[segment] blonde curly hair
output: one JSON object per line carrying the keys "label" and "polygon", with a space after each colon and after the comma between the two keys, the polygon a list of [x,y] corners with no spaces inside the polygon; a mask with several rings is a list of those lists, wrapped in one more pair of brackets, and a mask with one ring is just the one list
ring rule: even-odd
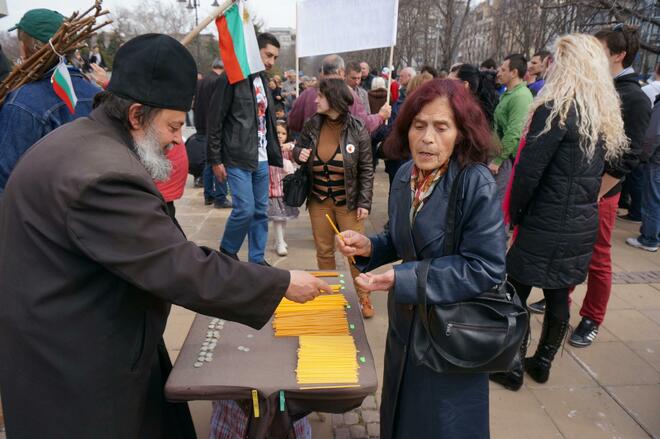
{"label": "blonde curly hair", "polygon": [[589,160],[593,158],[599,139],[604,141],[605,160],[611,161],[619,157],[628,149],[629,141],[625,134],[620,108],[620,100],[610,73],[608,61],[601,44],[595,37],[585,34],[575,33],[559,37],[554,43],[552,63],[545,78],[545,84],[530,107],[529,117],[541,106],[546,105],[552,110],[540,135],[550,130],[552,122],[558,117],[560,126],[564,126],[568,114],[571,108],[575,108],[581,148]]}

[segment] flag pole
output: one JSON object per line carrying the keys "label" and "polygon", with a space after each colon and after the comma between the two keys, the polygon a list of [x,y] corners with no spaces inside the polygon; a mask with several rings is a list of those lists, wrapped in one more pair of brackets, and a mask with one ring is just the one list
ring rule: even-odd
{"label": "flag pole", "polygon": [[300,91],[299,82],[299,71],[300,71],[299,67],[298,44],[299,44],[298,37],[298,28],[299,30],[298,21],[298,3],[296,0],[295,5],[295,11],[296,33],[296,47],[295,54],[296,58],[295,67],[296,87],[295,91],[297,99],[299,96],[299,89]]}
{"label": "flag pole", "polygon": [[389,104],[391,96],[391,86],[393,74],[393,59],[394,45],[390,46],[389,62],[388,66],[390,70],[388,79],[387,88],[387,98],[386,103],[388,103]]}
{"label": "flag pole", "polygon": [[212,10],[212,12],[205,18],[188,34],[179,42],[186,47],[190,43],[213,21],[220,15],[221,15],[230,7],[234,4],[235,0],[225,0],[222,4]]}

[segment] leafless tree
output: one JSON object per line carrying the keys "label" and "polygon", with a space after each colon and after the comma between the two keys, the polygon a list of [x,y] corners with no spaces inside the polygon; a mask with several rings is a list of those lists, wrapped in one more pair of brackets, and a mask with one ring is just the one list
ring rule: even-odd
{"label": "leafless tree", "polygon": [[441,54],[439,65],[447,67],[451,65],[456,59],[456,53],[463,34],[468,15],[470,10],[471,0],[434,0],[434,5],[438,11],[439,26],[440,31],[438,36],[439,40],[439,49]]}

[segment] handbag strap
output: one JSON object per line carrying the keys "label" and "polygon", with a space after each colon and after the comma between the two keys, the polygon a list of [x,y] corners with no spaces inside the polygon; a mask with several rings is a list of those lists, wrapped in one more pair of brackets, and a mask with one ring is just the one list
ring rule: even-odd
{"label": "handbag strap", "polygon": [[[456,217],[458,193],[462,184],[464,174],[466,170],[462,169],[454,179],[450,193],[447,210],[446,219],[444,250],[444,255],[450,255],[455,253],[455,237]],[[431,263],[430,259],[424,259],[418,264],[417,275],[417,292],[418,304],[421,308],[419,313],[419,317],[426,331],[429,332],[427,317],[427,299],[426,292],[428,273]]]}
{"label": "handbag strap", "polygon": [[462,185],[466,171],[463,169],[458,173],[453,182],[449,198],[445,222],[444,256],[451,255],[456,253],[456,233],[458,194]]}

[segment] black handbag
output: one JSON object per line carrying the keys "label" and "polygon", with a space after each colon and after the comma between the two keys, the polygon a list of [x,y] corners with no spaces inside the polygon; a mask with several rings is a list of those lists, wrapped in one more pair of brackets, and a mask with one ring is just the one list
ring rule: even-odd
{"label": "black handbag", "polygon": [[284,203],[291,207],[299,207],[303,205],[310,191],[311,184],[309,174],[306,166],[304,165],[298,168],[293,174],[288,175],[283,178],[283,185]]}
{"label": "black handbag", "polygon": [[[422,364],[439,373],[487,373],[507,371],[513,364],[528,327],[528,314],[518,298],[512,285],[506,282],[474,298],[450,304],[438,305],[427,305],[427,278],[431,260],[427,259],[419,263],[417,275],[418,316],[413,325],[411,343],[412,353],[418,364]],[[449,199],[446,223],[446,234],[444,248],[444,255],[456,254],[456,217],[458,193],[466,171],[461,171],[453,183]]]}

